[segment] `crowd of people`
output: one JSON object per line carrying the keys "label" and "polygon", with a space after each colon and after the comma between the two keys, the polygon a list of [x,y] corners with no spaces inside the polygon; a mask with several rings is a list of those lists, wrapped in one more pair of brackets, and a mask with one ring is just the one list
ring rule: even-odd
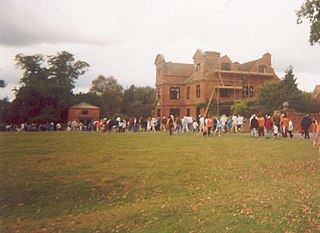
{"label": "crowd of people", "polygon": [[[160,119],[159,117],[153,117],[143,118],[134,117],[127,119],[122,119],[119,117],[112,119],[104,118],[99,121],[89,122],[86,124],[82,122],[70,121],[65,124],[52,122],[44,124],[26,124],[6,126],[5,131],[61,131],[65,130],[70,131],[87,131],[110,132],[117,132],[121,133],[128,132],[157,132],[161,131],[165,132],[169,131],[170,135],[176,134],[200,132],[204,136],[218,135],[219,137],[224,133],[240,133],[244,132],[246,120],[241,114],[228,116],[224,114],[221,116],[210,116],[206,117],[199,115],[197,120],[189,116],[185,116],[181,118],[170,115],[168,117],[164,116]],[[268,139],[275,139],[280,135],[284,137],[293,138],[293,121],[284,113],[276,113],[272,116],[266,115],[264,116],[260,113],[256,114],[252,114],[248,121],[248,128],[250,130],[252,137],[265,137]],[[299,131],[301,138],[310,139],[309,129],[311,129],[313,138],[315,138],[317,129],[319,128],[319,122],[315,119],[307,115],[302,119]]]}

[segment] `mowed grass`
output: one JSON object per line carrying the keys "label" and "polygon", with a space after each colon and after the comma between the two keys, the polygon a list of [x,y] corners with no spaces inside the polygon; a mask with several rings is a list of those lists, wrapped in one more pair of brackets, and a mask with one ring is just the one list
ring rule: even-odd
{"label": "mowed grass", "polygon": [[278,140],[255,139],[246,134],[204,138],[199,134],[187,134],[170,136],[163,133],[134,133],[118,134],[100,133],[44,132],[34,133],[20,132],[18,133],[1,133],[0,176],[0,232],[166,232],[320,232],[320,163],[318,150],[312,148],[312,141],[296,139],[279,138]]}

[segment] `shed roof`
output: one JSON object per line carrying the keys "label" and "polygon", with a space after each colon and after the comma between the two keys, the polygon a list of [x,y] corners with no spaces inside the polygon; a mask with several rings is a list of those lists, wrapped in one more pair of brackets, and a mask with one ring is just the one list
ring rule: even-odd
{"label": "shed roof", "polygon": [[95,106],[85,102],[81,102],[77,104],[70,107],[71,108],[76,108],[91,109],[99,109],[99,107]]}

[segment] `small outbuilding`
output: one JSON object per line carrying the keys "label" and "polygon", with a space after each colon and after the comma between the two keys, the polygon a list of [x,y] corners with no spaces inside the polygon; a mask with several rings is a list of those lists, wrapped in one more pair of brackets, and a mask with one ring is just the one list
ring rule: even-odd
{"label": "small outbuilding", "polygon": [[100,108],[98,107],[85,102],[81,102],[77,104],[70,107],[69,106],[68,113],[68,121],[74,121],[81,122],[85,125],[89,125],[87,124],[92,123],[95,121],[99,121],[100,117]]}

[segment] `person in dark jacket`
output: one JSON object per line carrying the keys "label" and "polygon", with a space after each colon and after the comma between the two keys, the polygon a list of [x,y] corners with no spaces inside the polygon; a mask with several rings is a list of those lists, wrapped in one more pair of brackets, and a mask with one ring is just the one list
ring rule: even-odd
{"label": "person in dark jacket", "polygon": [[257,121],[256,115],[253,115],[253,118],[251,120],[250,127],[252,130],[252,134],[254,137],[258,137],[257,130],[259,126],[258,119]]}
{"label": "person in dark jacket", "polygon": [[311,127],[312,122],[308,114],[302,119],[301,123],[301,127],[304,131],[304,138],[306,139],[310,139],[309,132],[309,130],[308,132],[310,125]]}

